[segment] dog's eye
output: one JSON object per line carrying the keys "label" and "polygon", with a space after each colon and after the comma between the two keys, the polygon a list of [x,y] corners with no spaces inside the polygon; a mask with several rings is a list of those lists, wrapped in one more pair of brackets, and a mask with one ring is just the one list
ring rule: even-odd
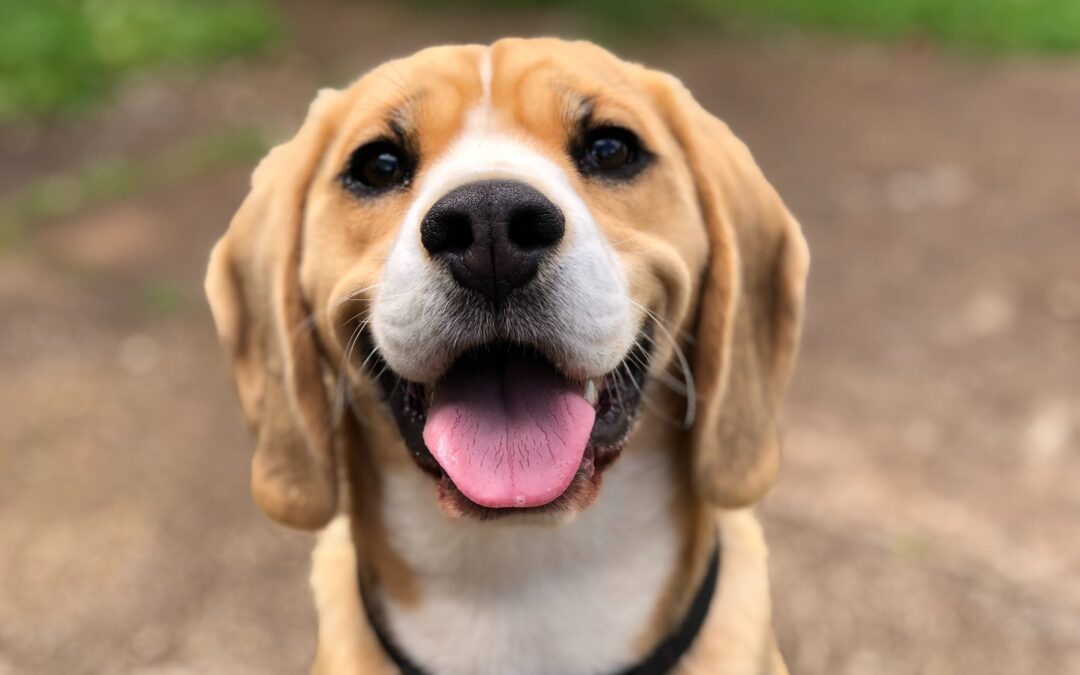
{"label": "dog's eye", "polygon": [[342,176],[345,186],[353,191],[362,191],[368,193],[384,191],[407,183],[409,176],[408,158],[404,150],[394,142],[382,140],[369,143],[354,151]]}
{"label": "dog's eye", "polygon": [[631,178],[643,166],[645,155],[637,137],[633,132],[619,127],[607,126],[594,129],[586,135],[583,150],[579,155],[579,165],[583,173],[590,175],[600,175],[612,178]]}
{"label": "dog's eye", "polygon": [[591,159],[600,170],[607,171],[616,169],[631,161],[631,150],[623,140],[612,137],[600,137],[593,141],[589,150]]}

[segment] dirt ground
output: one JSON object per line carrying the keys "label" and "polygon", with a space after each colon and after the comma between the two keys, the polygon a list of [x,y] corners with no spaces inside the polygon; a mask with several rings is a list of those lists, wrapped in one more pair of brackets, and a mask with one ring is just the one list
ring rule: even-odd
{"label": "dirt ground", "polygon": [[[923,48],[887,48],[787,36],[755,39],[701,35],[658,43],[625,42],[617,51],[676,73],[746,140],[805,228],[814,257],[805,343],[785,413],[785,464],[780,482],[761,508],[770,543],[778,633],[794,675],[1007,675],[1080,671],[1080,61],[978,61],[944,56]],[[199,290],[207,252],[244,194],[250,166],[155,190],[40,226],[0,258],[0,674],[298,673],[310,662],[315,626],[306,580],[310,537],[276,528],[255,509],[247,490],[249,445]],[[434,16],[343,3],[287,4],[292,39],[281,55],[195,77],[154,78],[133,84],[114,105],[86,120],[0,129],[0,193],[92,158],[142,155],[211,128],[260,120],[281,135],[292,129],[318,86],[342,82],[385,59],[434,42],[489,40],[502,34],[574,33],[573,17],[544,14],[503,17],[468,11]],[[166,308],[152,301],[164,283],[176,297]]]}

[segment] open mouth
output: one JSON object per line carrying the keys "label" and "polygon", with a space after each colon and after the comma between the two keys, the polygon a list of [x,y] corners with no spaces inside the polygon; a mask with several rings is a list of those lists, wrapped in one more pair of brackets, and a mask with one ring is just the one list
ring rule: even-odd
{"label": "open mouth", "polygon": [[[604,376],[583,381],[568,378],[534,347],[499,341],[463,353],[434,385],[407,381],[379,362],[374,365],[382,391],[408,449],[417,464],[440,482],[440,493],[454,510],[488,518],[513,512],[570,508],[576,497],[595,495],[602,471],[618,457],[636,418],[648,369],[648,336],[643,333],[618,366]],[[372,361],[380,360],[377,350]]]}

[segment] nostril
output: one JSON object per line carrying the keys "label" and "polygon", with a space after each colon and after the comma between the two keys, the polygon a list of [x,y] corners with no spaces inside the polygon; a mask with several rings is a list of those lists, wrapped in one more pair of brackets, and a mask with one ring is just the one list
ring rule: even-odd
{"label": "nostril", "polygon": [[451,212],[445,220],[444,227],[446,231],[443,250],[458,251],[463,251],[473,244],[472,219],[466,214],[461,212]]}
{"label": "nostril", "polygon": [[513,209],[509,216],[508,223],[507,236],[511,243],[522,249],[528,250],[548,247],[553,245],[561,239],[564,233],[564,220],[561,213],[551,205],[545,204],[524,204]]}
{"label": "nostril", "polygon": [[430,213],[423,221],[421,227],[421,241],[425,248],[433,254],[445,252],[462,252],[471,246],[474,241],[472,229],[472,219],[469,214],[459,210],[443,210],[437,213]]}

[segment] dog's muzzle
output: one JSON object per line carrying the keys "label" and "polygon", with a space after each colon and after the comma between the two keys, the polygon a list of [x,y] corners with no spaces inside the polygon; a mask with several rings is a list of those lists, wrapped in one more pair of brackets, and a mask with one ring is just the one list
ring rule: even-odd
{"label": "dog's muzzle", "polygon": [[632,321],[625,321],[625,292],[590,218],[522,181],[504,178],[470,181],[447,190],[419,217],[419,248],[405,239],[399,264],[388,264],[390,281],[380,291],[394,309],[377,316],[390,350],[385,361],[379,345],[370,344],[370,359],[407,446],[419,466],[438,478],[457,511],[576,506],[595,492],[600,471],[618,455],[635,418],[648,364],[648,335],[642,331],[635,341]]}

